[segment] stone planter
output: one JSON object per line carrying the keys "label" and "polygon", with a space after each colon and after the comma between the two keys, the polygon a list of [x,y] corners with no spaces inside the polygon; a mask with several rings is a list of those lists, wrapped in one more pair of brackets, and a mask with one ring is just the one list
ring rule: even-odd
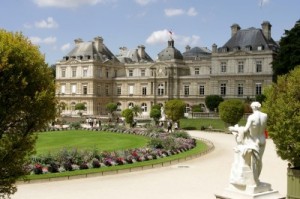
{"label": "stone planter", "polygon": [[287,173],[287,199],[300,199],[300,169],[298,169],[288,168]]}

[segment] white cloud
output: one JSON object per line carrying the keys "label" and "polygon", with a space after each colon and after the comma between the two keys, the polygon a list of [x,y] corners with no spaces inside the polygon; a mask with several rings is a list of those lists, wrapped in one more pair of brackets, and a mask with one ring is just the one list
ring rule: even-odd
{"label": "white cloud", "polygon": [[165,29],[163,30],[155,31],[146,39],[146,43],[148,44],[152,44],[167,43],[165,42],[169,39],[170,35],[169,31]]}
{"label": "white cloud", "polygon": [[[167,29],[155,31],[146,39],[146,43],[151,45],[160,44],[165,44],[170,38],[170,34],[168,30]],[[182,46],[189,45],[193,46],[198,45],[199,45],[200,40],[200,36],[195,35],[189,36],[178,35],[173,33],[171,37],[175,40],[175,44],[182,45]]]}
{"label": "white cloud", "polygon": [[66,51],[70,49],[71,48],[71,44],[70,43],[66,43],[68,44],[64,44],[63,47],[62,45],[60,49],[65,52]]}
{"label": "white cloud", "polygon": [[96,4],[105,2],[107,0],[33,0],[38,6],[43,7],[52,7],[69,8],[73,8],[78,7],[82,5],[96,5]]}
{"label": "white cloud", "polygon": [[170,17],[182,15],[186,15],[185,14],[189,16],[196,16],[198,14],[195,8],[193,7],[192,7],[187,10],[187,11],[183,9],[176,9],[172,8],[166,9],[164,11],[166,16]]}
{"label": "white cloud", "polygon": [[48,45],[56,43],[56,37],[47,37],[43,39],[44,38],[36,37],[31,37],[28,39],[30,39],[32,43],[37,45],[38,44],[46,44]]}
{"label": "white cloud", "polygon": [[136,3],[140,5],[144,6],[148,4],[156,1],[157,0],[135,0]]}
{"label": "white cloud", "polygon": [[56,21],[51,17],[49,17],[45,20],[39,21],[40,22],[35,22],[35,27],[40,28],[54,28],[58,27],[58,25]]}
{"label": "white cloud", "polygon": [[269,0],[259,0],[259,6],[261,7],[266,5],[271,1]]}
{"label": "white cloud", "polygon": [[183,15],[185,12],[184,10],[180,9],[175,9],[169,8],[171,9],[165,9],[164,11],[166,16],[172,17],[173,16]]}
{"label": "white cloud", "polygon": [[187,14],[189,16],[196,16],[198,14],[194,7],[192,7],[188,9]]}

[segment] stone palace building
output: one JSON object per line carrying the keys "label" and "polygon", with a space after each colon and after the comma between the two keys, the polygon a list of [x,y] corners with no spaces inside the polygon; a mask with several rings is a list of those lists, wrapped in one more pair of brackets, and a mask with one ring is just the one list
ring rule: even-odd
{"label": "stone palace building", "polygon": [[261,94],[264,88],[272,83],[272,62],[280,46],[271,38],[271,25],[268,21],[264,21],[259,28],[241,29],[238,24],[232,24],[231,29],[231,35],[226,43],[220,47],[213,43],[211,50],[205,47],[194,47],[186,46],[185,52],[181,53],[175,46],[176,41],[170,38],[165,49],[158,53],[157,61],[152,59],[145,50],[145,46],[141,45],[132,50],[122,46],[118,55],[114,55],[103,42],[103,37],[96,37],[93,41],[85,42],[81,39],[76,39],[74,48],[56,64],[56,75],[57,89],[56,94],[60,102],[66,103],[62,115],[76,115],[75,106],[78,102],[87,105],[83,115],[107,115],[105,105],[110,102],[118,103],[118,112],[131,106],[138,105],[143,109],[142,115],[148,117],[153,104],[162,104],[171,99],[182,99],[186,104],[186,113],[194,105],[201,105],[206,112],[205,97],[209,95],[219,95],[226,99],[236,98],[240,99],[253,98],[257,95]]}

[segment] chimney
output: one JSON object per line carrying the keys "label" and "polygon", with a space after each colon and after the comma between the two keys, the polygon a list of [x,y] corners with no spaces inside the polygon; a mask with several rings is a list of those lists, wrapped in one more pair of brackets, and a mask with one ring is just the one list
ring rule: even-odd
{"label": "chimney", "polygon": [[191,48],[188,44],[185,48],[186,52],[190,50]]}
{"label": "chimney", "polygon": [[271,39],[271,28],[272,26],[269,21],[265,21],[261,24],[263,33],[266,39],[269,40]]}
{"label": "chimney", "polygon": [[103,38],[98,36],[99,37],[95,37],[94,40],[95,47],[98,52],[102,52],[103,50]]}
{"label": "chimney", "polygon": [[212,53],[217,53],[217,45],[214,43],[212,46]]}
{"label": "chimney", "polygon": [[83,42],[84,41],[80,38],[74,40],[75,45],[77,45]]}
{"label": "chimney", "polygon": [[139,55],[141,59],[145,59],[146,55],[145,54],[145,46],[143,45],[139,45],[138,48],[138,55]]}
{"label": "chimney", "polygon": [[238,24],[233,24],[231,27],[231,37],[235,35],[241,28]]}

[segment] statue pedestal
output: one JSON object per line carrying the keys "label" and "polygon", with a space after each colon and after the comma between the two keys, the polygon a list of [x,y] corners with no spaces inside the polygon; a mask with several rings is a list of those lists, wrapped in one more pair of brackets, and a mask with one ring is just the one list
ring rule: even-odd
{"label": "statue pedestal", "polygon": [[216,194],[216,199],[284,199],[286,198],[281,195],[280,195],[278,191],[276,191],[272,190],[271,185],[267,183],[260,183],[260,185],[258,186],[252,186],[234,185],[230,184],[230,186],[221,194],[220,195]]}

